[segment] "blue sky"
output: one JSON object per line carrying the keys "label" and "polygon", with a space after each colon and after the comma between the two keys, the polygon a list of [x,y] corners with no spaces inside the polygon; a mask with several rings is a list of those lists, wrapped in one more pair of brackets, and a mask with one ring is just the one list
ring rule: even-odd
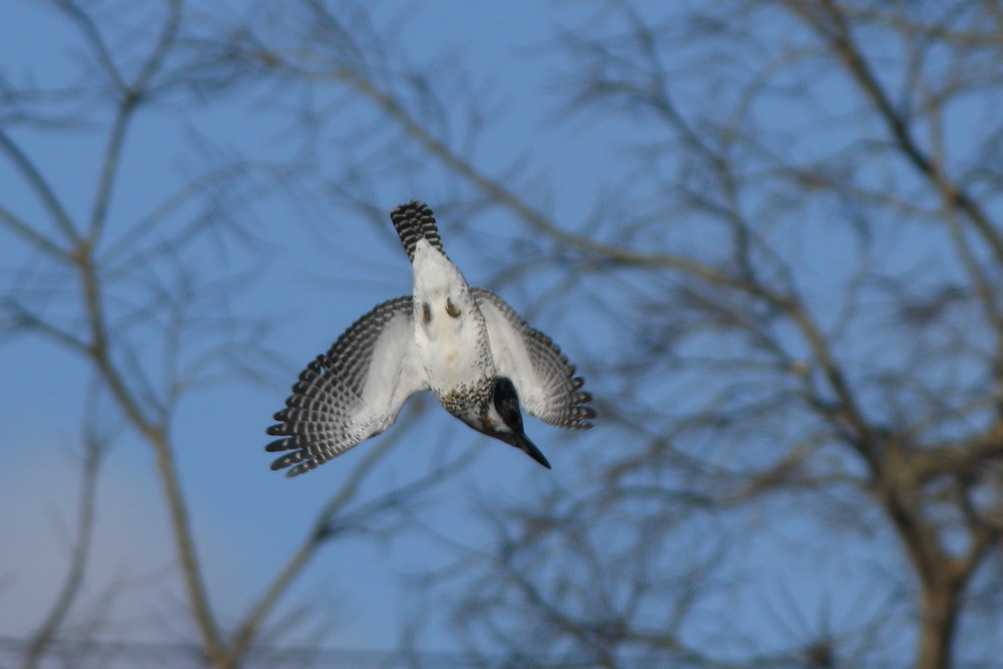
{"label": "blue sky", "polygon": [[[254,598],[309,526],[313,513],[371,442],[307,477],[289,481],[270,471],[264,431],[303,364],[326,348],[355,319],[379,301],[409,292],[409,267],[387,220],[380,230],[346,212],[316,213],[308,225],[280,194],[247,206],[248,226],[262,242],[258,249],[229,251],[223,260],[209,248],[198,250],[196,274],[206,281],[248,272],[256,280],[213,304],[235,315],[267,316],[272,328],[263,344],[284,356],[264,384],[237,380],[190,393],[181,403],[174,426],[179,462],[214,602],[225,618],[238,615]],[[483,452],[477,462],[414,514],[414,528],[399,528],[386,540],[350,537],[325,548],[286,599],[288,606],[315,597],[333,612],[331,645],[355,648],[393,647],[403,623],[417,612],[413,589],[401,588],[408,579],[456,558],[426,538],[438,534],[475,549],[485,535],[469,518],[473,489],[500,496],[527,495],[550,474],[514,449],[475,435],[435,406],[410,434],[403,436],[399,450],[367,483],[371,496],[406,478],[410,470],[471,447]],[[0,507],[19,512],[0,514],[0,536],[11,537],[0,551],[0,576],[6,584],[0,624],[4,634],[18,634],[34,623],[59,582],[77,488],[73,455],[86,398],[93,393],[93,373],[72,354],[29,336],[5,337],[0,350],[0,377],[5,380],[0,416],[8,427],[0,454]],[[559,97],[545,93],[557,75],[558,55],[544,43],[565,17],[532,1],[500,4],[428,2],[406,8],[399,38],[413,63],[435,60],[448,69],[450,53],[489,87],[501,112],[479,149],[489,169],[498,169],[533,151],[533,170],[549,175],[539,197],[571,221],[588,211],[588,194],[607,168],[602,145],[577,141],[578,125],[553,121]],[[135,618],[150,607],[166,619],[179,612],[182,595],[166,570],[174,556],[151,454],[118,419],[105,412],[107,429],[118,436],[101,477],[98,527],[84,610],[115,579],[134,581],[112,610],[110,634],[158,636]],[[132,130],[112,208],[113,227],[140,216],[183,179],[199,172],[201,157],[188,141],[195,133],[253,160],[284,161],[295,151],[280,139],[288,121],[281,104],[258,91],[214,106],[174,105],[141,117]],[[11,84],[72,82],[79,72],[81,46],[62,18],[41,3],[12,3],[0,25],[0,69]],[[77,133],[12,130],[56,189],[72,215],[82,218],[90,207],[105,126]],[[435,203],[458,186],[433,175],[406,180],[396,177],[378,186],[384,210],[415,197]],[[504,269],[487,253],[448,242],[449,220],[443,220],[448,251],[475,285]],[[567,469],[575,439],[532,419],[527,429],[558,469]],[[548,316],[542,307],[538,324],[570,351],[586,343],[576,334],[571,307]],[[5,203],[27,219],[40,213],[37,205],[6,164],[0,166]],[[39,261],[1,230],[5,280]],[[504,238],[511,219],[481,218],[494,237]],[[508,295],[518,309],[536,308],[531,295]],[[454,640],[433,631],[429,645],[449,648]],[[348,129],[373,110],[360,107],[343,123]],[[377,11],[384,21],[399,10],[386,6]]]}
{"label": "blue sky", "polygon": [[[512,215],[495,208],[467,220],[437,204],[471,195],[470,186],[427,157],[406,172],[363,157],[397,137],[372,106],[349,95],[322,96],[324,131],[315,143],[297,143],[297,87],[243,86],[220,101],[170,100],[133,126],[112,208],[111,240],[179,185],[232,156],[271,166],[313,161],[316,171],[292,172],[267,192],[231,194],[224,205],[249,235],[221,251],[210,239],[195,245],[184,262],[199,286],[224,281],[222,288],[194,292],[209,314],[263,319],[270,327],[253,341],[274,355],[255,359],[258,378],[237,377],[189,392],[172,425],[177,455],[214,604],[226,622],[240,617],[307,531],[315,511],[377,442],[401,441],[365,484],[364,498],[377,496],[430,465],[471,448],[479,457],[446,485],[378,533],[348,535],[323,549],[286,598],[279,615],[308,600],[330,616],[328,646],[389,649],[426,602],[454,602],[463,584],[451,579],[418,597],[415,579],[490,545],[491,530],[474,520],[476,506],[565,490],[571,498],[586,466],[575,449],[614,455],[625,436],[602,425],[587,434],[568,434],[530,418],[526,429],[555,467],[549,473],[513,448],[475,434],[434,405],[405,432],[394,428],[308,475],[291,481],[269,470],[265,431],[301,368],[374,304],[410,291],[409,266],[386,216],[370,221],[331,188],[349,164],[362,165],[373,202],[384,211],[413,198],[425,199],[438,213],[447,250],[473,285],[487,285],[503,274],[529,233]],[[553,41],[587,19],[586,3],[469,3],[435,0],[401,7],[387,1],[372,9],[379,33],[441,88],[480,97],[491,113],[475,147],[478,166],[498,176],[525,158],[513,188],[568,229],[580,231],[603,196],[644,206],[658,201],[656,170],[675,171],[673,159],[641,169],[636,150],[652,140],[648,126],[615,113],[567,113],[569,59]],[[19,634],[32,625],[58,584],[77,487],[73,457],[83,416],[95,396],[92,372],[72,354],[30,336],[0,338],[0,417],[6,426],[0,457],[0,535],[15,538],[0,545],[0,634]],[[774,620],[769,610],[843,610],[848,626],[876,612],[859,570],[896,568],[888,552],[869,552],[889,538],[879,532],[851,543],[838,530],[805,542],[820,518],[792,515],[783,497],[720,524],[699,518],[683,534],[702,550],[722,531],[741,545],[736,574],[768,573],[762,590],[746,589],[736,603],[711,596],[696,617],[716,615],[714,606],[740,610],[734,644],[762,639],[768,629],[787,640],[791,620]],[[98,395],[100,427],[117,438],[101,478],[98,534],[84,611],[115,581],[129,584],[110,613],[109,636],[185,639],[182,594],[169,568],[174,557],[152,455]],[[778,215],[763,231],[784,256],[797,259],[810,305],[823,322],[837,313],[859,239],[844,229],[839,204],[822,199],[789,204],[766,189],[755,192],[746,206]],[[541,284],[515,280],[500,289],[512,305],[562,345],[602,404],[618,396],[614,375],[600,375],[598,362],[621,359],[629,328],[570,300],[550,300],[560,274],[537,274]],[[5,5],[0,26],[0,73],[12,85],[72,83],[86,65],[78,39],[45,3],[18,2]],[[860,110],[844,83],[820,68],[811,95],[777,93],[752,111],[764,125],[764,141],[798,138],[789,155],[800,165],[821,159],[845,139],[843,119]],[[87,215],[106,124],[63,132],[19,126],[10,131],[50,179],[73,216]],[[874,247],[881,269],[900,277],[936,261],[944,239],[928,229],[896,223],[876,229]],[[718,252],[724,233],[713,224],[668,210],[663,225],[645,229],[632,245],[671,243],[673,252]],[[665,398],[665,413],[680,412],[716,389],[700,374],[657,360],[651,393]],[[583,280],[571,293],[584,299],[630,296],[642,309],[672,278],[645,285],[626,271]],[[47,286],[43,263],[0,227],[2,285]],[[887,341],[873,336],[887,321],[877,297],[839,353],[863,365]],[[741,443],[718,443],[701,434],[694,449],[746,463],[773,458],[769,433]],[[678,92],[691,111],[728,107],[737,92],[688,76]],[[41,210],[6,162],[0,160],[0,201],[28,219]],[[149,277],[176,288],[182,277],[153,264],[128,268],[136,282],[115,293],[124,302],[145,293]],[[859,173],[905,192],[916,183],[900,166],[877,160]],[[447,623],[428,619],[422,644],[435,650],[458,645]],[[150,329],[140,357],[153,378],[159,378],[161,331]],[[679,50],[681,74],[717,46],[710,42]],[[775,28],[764,61],[801,38]],[[182,360],[206,370],[198,355],[208,338],[195,341]],[[423,156],[413,142],[399,142],[401,157]],[[664,2],[640,2],[641,11],[660,13]],[[801,428],[779,414],[777,432]],[[199,214],[200,203],[182,209],[179,221]],[[596,233],[614,238],[622,231],[607,224]],[[699,338],[691,351],[723,343]],[[52,290],[46,295],[55,309],[64,296]],[[948,276],[955,265],[949,259],[936,268]],[[465,105],[443,111],[454,122]],[[915,353],[907,346],[884,360]]]}

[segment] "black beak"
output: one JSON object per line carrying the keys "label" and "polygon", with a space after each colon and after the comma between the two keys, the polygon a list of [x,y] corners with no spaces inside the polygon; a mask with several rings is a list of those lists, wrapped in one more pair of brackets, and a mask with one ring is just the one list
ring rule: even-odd
{"label": "black beak", "polygon": [[551,469],[551,466],[541,451],[522,433],[513,433],[513,444],[547,469]]}

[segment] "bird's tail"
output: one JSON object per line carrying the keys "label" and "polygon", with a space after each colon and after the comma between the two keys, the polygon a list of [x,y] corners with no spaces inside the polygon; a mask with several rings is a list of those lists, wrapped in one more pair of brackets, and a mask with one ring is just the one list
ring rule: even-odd
{"label": "bird's tail", "polygon": [[426,239],[436,250],[443,251],[442,244],[435,219],[431,210],[424,202],[415,200],[409,203],[398,206],[391,213],[391,219],[410,260],[413,261],[416,244],[421,239]]}

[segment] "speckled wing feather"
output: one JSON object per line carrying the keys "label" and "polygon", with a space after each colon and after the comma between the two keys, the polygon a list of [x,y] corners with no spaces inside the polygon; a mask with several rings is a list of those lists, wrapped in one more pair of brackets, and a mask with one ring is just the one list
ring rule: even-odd
{"label": "speckled wing feather", "polygon": [[286,476],[294,476],[310,470],[346,451],[362,441],[383,431],[392,424],[406,399],[415,393],[428,388],[427,376],[421,365],[415,343],[412,297],[405,296],[382,303],[358,320],[343,333],[327,353],[318,357],[302,372],[284,409],[274,415],[279,423],[267,429],[269,434],[282,437],[265,447],[269,451],[291,451],[272,463],[272,469],[290,468]]}
{"label": "speckled wing feather", "polygon": [[401,205],[391,211],[391,220],[398,234],[410,260],[414,261],[415,246],[420,239],[426,239],[436,250],[443,251],[442,243],[434,216],[428,205],[421,201],[416,200],[407,204]]}
{"label": "speckled wing feather", "polygon": [[596,417],[595,411],[586,404],[591,401],[591,395],[580,390],[584,383],[584,378],[574,376],[576,370],[548,336],[528,325],[502,298],[487,290],[472,287],[472,293],[485,319],[496,368],[499,375],[509,377],[516,387],[522,407],[530,414],[559,427],[573,429],[586,429],[592,427],[588,420]]}

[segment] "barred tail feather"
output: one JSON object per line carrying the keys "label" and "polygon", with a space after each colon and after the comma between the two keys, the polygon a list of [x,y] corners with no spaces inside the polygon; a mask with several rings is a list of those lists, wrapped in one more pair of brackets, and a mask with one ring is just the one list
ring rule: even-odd
{"label": "barred tail feather", "polygon": [[391,212],[390,216],[409,258],[413,261],[416,244],[421,239],[426,239],[433,247],[442,252],[443,250],[435,219],[431,210],[424,202],[416,200],[406,204],[400,205]]}

